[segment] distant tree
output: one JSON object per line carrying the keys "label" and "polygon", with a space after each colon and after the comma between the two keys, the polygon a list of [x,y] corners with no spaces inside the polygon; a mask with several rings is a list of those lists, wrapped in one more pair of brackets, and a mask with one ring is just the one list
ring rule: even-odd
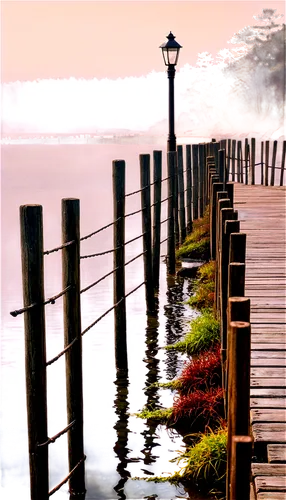
{"label": "distant tree", "polygon": [[225,70],[226,72],[236,76],[236,92],[240,94],[247,103],[249,107],[254,108],[261,116],[265,116],[276,108],[282,117],[283,111],[283,105],[285,94],[285,25],[275,22],[283,16],[274,13],[277,11],[273,9],[263,9],[262,14],[253,17],[264,24],[257,26],[249,26],[234,35],[229,43],[238,44],[244,48],[244,55],[234,57]]}

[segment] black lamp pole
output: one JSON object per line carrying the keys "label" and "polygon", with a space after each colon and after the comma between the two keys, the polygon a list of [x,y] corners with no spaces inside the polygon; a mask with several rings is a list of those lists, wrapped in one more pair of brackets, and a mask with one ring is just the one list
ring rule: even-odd
{"label": "black lamp pole", "polygon": [[167,143],[167,150],[168,152],[172,151],[176,151],[176,146],[175,123],[174,100],[174,87],[175,69],[175,65],[171,64],[170,64],[167,71],[169,82],[169,133]]}
{"label": "black lamp pole", "polygon": [[180,44],[175,41],[175,36],[170,32],[167,37],[168,41],[160,46],[163,56],[165,64],[168,68],[167,73],[169,81],[169,132],[167,144],[167,148],[168,152],[172,151],[176,151],[175,121],[174,104],[174,81],[176,69],[175,68],[178,60],[180,48],[183,48]]}

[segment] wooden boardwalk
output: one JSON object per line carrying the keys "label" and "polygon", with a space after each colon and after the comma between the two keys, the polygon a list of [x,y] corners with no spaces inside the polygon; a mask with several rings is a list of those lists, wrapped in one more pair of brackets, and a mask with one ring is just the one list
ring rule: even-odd
{"label": "wooden boardwalk", "polygon": [[255,446],[254,451],[258,463],[252,463],[252,472],[254,480],[254,487],[257,500],[286,500],[286,188],[277,187],[249,186],[235,183],[235,193],[234,206],[238,211],[238,218],[241,222],[241,232],[247,233],[246,252],[246,283],[245,296],[251,298],[251,329],[252,333],[251,350],[251,423]]}

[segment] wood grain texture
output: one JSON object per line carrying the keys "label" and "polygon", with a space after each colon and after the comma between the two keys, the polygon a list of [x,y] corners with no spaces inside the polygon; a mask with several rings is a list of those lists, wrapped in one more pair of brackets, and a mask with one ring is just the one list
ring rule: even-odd
{"label": "wood grain texture", "polygon": [[267,450],[268,462],[271,463],[281,463],[286,462],[286,445],[280,444],[274,445],[270,444],[267,446]]}

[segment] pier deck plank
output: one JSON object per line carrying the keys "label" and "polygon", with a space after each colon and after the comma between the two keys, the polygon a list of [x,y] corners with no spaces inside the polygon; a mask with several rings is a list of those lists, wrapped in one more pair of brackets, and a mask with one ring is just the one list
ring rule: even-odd
{"label": "pier deck plank", "polygon": [[242,184],[235,184],[234,193],[234,206],[238,211],[238,218],[241,222],[239,231],[247,233],[246,252],[245,296],[251,299],[251,385],[250,392],[251,422],[255,448],[262,445],[270,463],[252,464],[252,474],[254,481],[255,496],[257,500],[286,500],[286,335],[286,187],[246,186]]}

